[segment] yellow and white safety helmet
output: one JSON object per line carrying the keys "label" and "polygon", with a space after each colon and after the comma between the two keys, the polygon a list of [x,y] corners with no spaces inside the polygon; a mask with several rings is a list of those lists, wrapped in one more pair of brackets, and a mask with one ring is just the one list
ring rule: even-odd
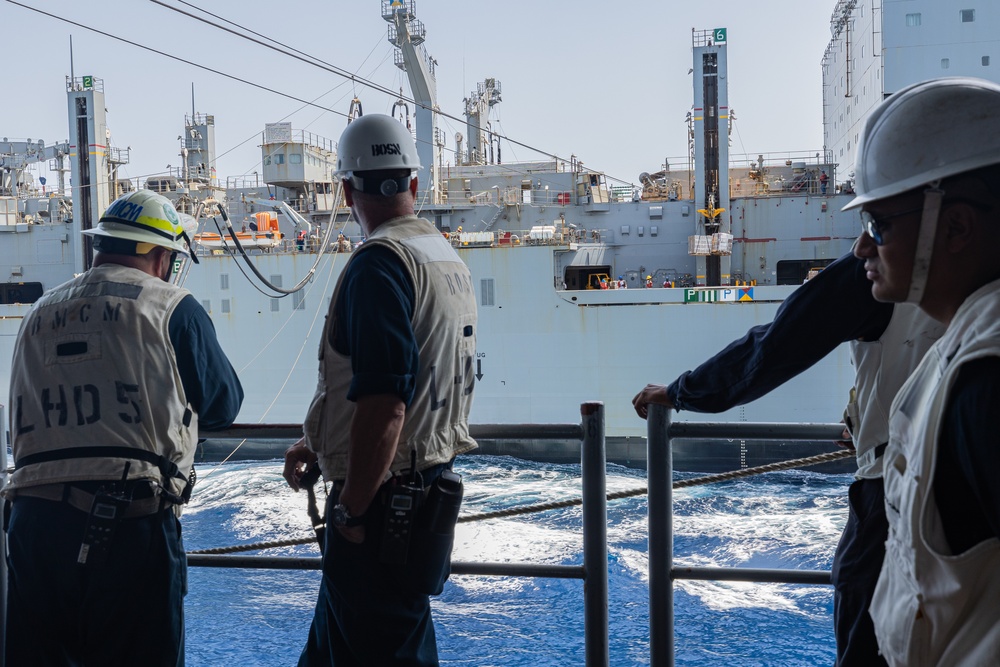
{"label": "yellow and white safety helmet", "polygon": [[98,237],[107,237],[136,242],[135,254],[141,255],[146,254],[155,246],[160,246],[188,255],[192,255],[189,234],[173,204],[165,197],[149,190],[137,190],[121,197],[112,203],[101,217],[96,228],[83,230],[82,234]]}

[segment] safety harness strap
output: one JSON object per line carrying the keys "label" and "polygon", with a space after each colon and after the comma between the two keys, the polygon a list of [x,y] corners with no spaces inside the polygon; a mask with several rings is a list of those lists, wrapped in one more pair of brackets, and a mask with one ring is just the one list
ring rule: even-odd
{"label": "safety harness strap", "polygon": [[[169,501],[178,504],[187,503],[191,496],[192,488],[189,478],[182,473],[176,464],[162,455],[136,448],[109,446],[88,446],[51,450],[32,454],[15,459],[15,469],[46,462],[79,458],[122,458],[139,460],[156,465],[164,479],[163,494]],[[183,491],[179,497],[170,492],[167,482],[171,478],[177,478],[184,483]]]}

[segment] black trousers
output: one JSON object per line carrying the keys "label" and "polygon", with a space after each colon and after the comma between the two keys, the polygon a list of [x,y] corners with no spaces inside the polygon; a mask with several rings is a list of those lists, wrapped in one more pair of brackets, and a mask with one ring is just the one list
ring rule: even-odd
{"label": "black trousers", "polygon": [[8,531],[8,588],[5,655],[7,667],[136,667],[182,667],[184,663],[183,599],[186,592],[186,562],[179,521],[169,509],[144,517],[121,520],[106,563],[85,567],[76,563],[88,515],[66,503],[30,497],[14,498]]}
{"label": "black trousers", "polygon": [[[379,555],[379,538],[385,514],[385,495],[380,490],[365,516],[365,541],[360,544],[349,543],[328,520],[326,528],[322,579],[318,598],[306,645],[299,659],[298,667],[435,667],[439,664],[436,641],[428,594],[414,589],[413,584],[419,574],[406,567],[381,563]],[[338,501],[339,495],[335,490],[327,500],[326,517],[332,517],[332,508]],[[424,484],[430,484],[445,466],[424,472]],[[423,538],[419,523],[414,528],[411,544]]]}
{"label": "black trousers", "polygon": [[834,623],[837,651],[836,666],[841,667],[864,667],[886,665],[885,661],[879,654],[873,624],[868,612],[885,555],[885,543],[888,533],[888,525],[885,511],[883,479],[858,479],[849,487],[849,517],[835,554],[832,569],[832,579],[834,587]]}

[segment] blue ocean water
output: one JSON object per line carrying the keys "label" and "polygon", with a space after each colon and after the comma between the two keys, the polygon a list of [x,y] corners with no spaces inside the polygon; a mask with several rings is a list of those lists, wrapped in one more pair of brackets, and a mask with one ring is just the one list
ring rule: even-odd
{"label": "blue ocean water", "polygon": [[[792,471],[678,491],[675,496],[675,549],[679,563],[694,565],[828,569],[847,513],[846,492],[851,476]],[[676,665],[810,666],[833,663],[832,589],[828,586],[715,582],[677,582],[676,595]],[[576,580],[455,576],[433,604],[442,665],[486,667],[583,665],[583,582]],[[287,666],[296,662],[311,620],[320,573],[312,572],[192,568],[186,604],[188,666]],[[183,519],[185,543],[189,550],[309,535],[305,495],[292,492],[281,479],[279,461],[199,467],[199,484]],[[649,663],[646,500],[643,496],[608,503],[610,662],[617,667]],[[575,508],[459,525],[454,558],[463,561],[581,564],[580,508]],[[580,496],[579,466],[530,463],[507,457],[467,457],[455,465],[466,481],[465,513],[475,513]],[[646,485],[643,471],[609,466],[608,491],[622,491]],[[267,555],[319,555],[313,545],[267,551]]]}

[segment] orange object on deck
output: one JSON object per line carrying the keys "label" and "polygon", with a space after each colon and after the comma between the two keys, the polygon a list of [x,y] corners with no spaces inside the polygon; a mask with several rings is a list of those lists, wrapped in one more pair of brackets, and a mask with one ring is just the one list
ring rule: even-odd
{"label": "orange object on deck", "polygon": [[259,212],[254,214],[258,231],[262,232],[273,231],[278,231],[278,225],[277,214],[271,210],[267,212]]}

